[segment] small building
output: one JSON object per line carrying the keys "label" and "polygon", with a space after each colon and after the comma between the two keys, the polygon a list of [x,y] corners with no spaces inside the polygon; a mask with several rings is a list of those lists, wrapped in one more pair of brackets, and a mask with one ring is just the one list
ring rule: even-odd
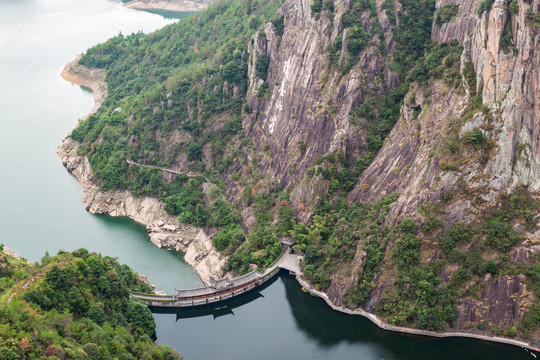
{"label": "small building", "polygon": [[292,247],[296,242],[294,238],[290,237],[289,238],[285,238],[281,239],[280,240],[281,245],[285,248],[283,249],[288,249],[292,248]]}

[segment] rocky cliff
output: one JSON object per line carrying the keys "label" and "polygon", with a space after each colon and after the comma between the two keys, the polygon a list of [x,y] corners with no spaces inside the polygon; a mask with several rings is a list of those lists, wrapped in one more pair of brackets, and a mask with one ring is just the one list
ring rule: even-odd
{"label": "rocky cliff", "polygon": [[[450,21],[439,26],[434,22],[432,32],[432,40],[441,43],[456,40],[462,45],[461,70],[463,75],[469,62],[474,68],[476,88],[470,89],[463,78],[465,89],[453,89],[440,82],[434,84],[426,100],[425,89],[412,88],[406,98],[400,119],[372,164],[361,176],[356,187],[349,195],[349,201],[375,201],[392,191],[399,194],[398,200],[392,205],[386,222],[392,224],[409,215],[425,222],[422,204],[436,203],[446,224],[451,224],[461,221],[469,223],[480,217],[490,206],[501,204],[501,197],[513,193],[518,186],[527,186],[533,197],[538,197],[540,158],[539,146],[540,104],[539,29],[526,14],[537,8],[539,2],[513,1],[513,10],[509,12],[509,1],[496,0],[491,8],[478,15],[479,1],[436,1],[437,9],[454,6],[459,8]],[[480,286],[484,289],[477,295],[460,300],[456,329],[474,331],[480,323],[508,330],[527,314],[534,299],[529,284],[523,275],[509,275],[495,280],[489,276],[469,281],[467,287]],[[458,159],[448,156],[450,134],[464,143],[467,133],[478,129],[490,143],[489,149],[478,155],[478,149],[466,149]],[[510,260],[517,262],[538,261],[540,232],[534,228],[524,233],[523,242],[510,253]],[[460,187],[465,187],[479,197],[457,197],[448,204],[441,200]],[[480,96],[484,109],[472,114],[468,105],[475,93]],[[380,277],[377,287],[383,289],[392,286],[393,276],[384,280]],[[424,256],[433,256],[432,247],[426,246]],[[531,337],[538,339],[538,327]],[[421,109],[420,113],[413,116],[414,109]],[[537,210],[533,215],[538,218]]]}
{"label": "rocky cliff", "polygon": [[[441,79],[424,84],[412,83],[402,105],[399,119],[370,166],[363,172],[348,196],[349,202],[376,202],[393,193],[398,193],[397,201],[391,205],[385,222],[391,228],[408,216],[422,224],[430,217],[425,208],[436,207],[443,228],[433,234],[419,232],[421,264],[432,264],[443,257],[437,242],[446,229],[459,222],[476,225],[482,215],[502,205],[504,196],[510,196],[520,187],[527,187],[531,198],[539,197],[540,58],[538,51],[540,29],[534,22],[531,13],[537,13],[538,1],[495,1],[480,14],[478,1],[436,1],[435,18],[448,9],[456,12],[444,22],[433,21],[431,37],[434,42],[459,44],[458,85]],[[358,55],[357,62],[346,74],[331,69],[327,56],[338,34],[342,34],[345,45],[349,28],[343,28],[342,16],[353,4],[347,1],[335,1],[333,16],[314,15],[310,8],[311,1],[290,0],[277,13],[285,16],[284,34],[277,34],[275,26],[269,23],[255,37],[251,47],[250,90],[247,97],[251,113],[244,117],[244,127],[256,144],[259,153],[267,152],[260,166],[269,177],[289,190],[300,220],[308,221],[328,190],[329,182],[320,177],[307,175],[306,170],[315,164],[318,157],[343,150],[351,160],[359,158],[366,152],[366,130],[354,123],[352,114],[355,106],[379,97],[399,85],[399,79],[389,68],[395,47],[392,30],[399,31],[399,25],[391,27],[382,2],[377,2],[377,18],[385,36],[386,54],[381,54],[377,39]],[[528,313],[535,302],[531,284],[523,274],[489,275],[471,278],[464,286],[479,292],[464,296],[458,303],[457,330],[481,332],[489,328],[512,333]],[[330,299],[337,304],[345,304],[358,280],[367,253],[359,246],[355,259],[335,274],[328,289]],[[382,269],[376,279],[372,295],[364,305],[369,310],[395,291],[397,281],[394,241],[390,240]],[[519,221],[512,226],[522,233],[521,242],[510,252],[510,261],[533,264],[538,261],[540,232],[535,226],[526,230]],[[268,78],[260,79],[254,69],[259,56],[269,57]],[[456,151],[454,142],[466,144],[473,131],[481,132],[482,144],[475,146],[464,145]],[[483,257],[502,265],[501,256],[489,250]],[[375,20],[367,11],[363,13],[365,29],[369,29]],[[442,200],[464,188],[473,196],[455,195],[451,201]],[[258,91],[267,82],[269,96],[260,98]],[[349,54],[344,45],[339,55],[340,62]],[[537,327],[529,336],[538,339]],[[537,220],[539,216],[537,207],[532,215]],[[480,243],[491,237],[482,234]],[[445,271],[455,272],[460,266]]]}

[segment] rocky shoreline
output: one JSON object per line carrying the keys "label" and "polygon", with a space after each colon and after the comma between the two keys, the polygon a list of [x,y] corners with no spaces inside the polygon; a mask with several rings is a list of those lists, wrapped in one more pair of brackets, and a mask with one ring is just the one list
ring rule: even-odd
{"label": "rocky shoreline", "polygon": [[135,9],[144,10],[163,10],[175,12],[197,12],[206,9],[212,1],[210,0],[201,0],[197,1],[191,0],[134,0],[125,4],[126,7]]}
{"label": "rocky shoreline", "polygon": [[[180,224],[177,218],[166,213],[162,203],[155,198],[147,197],[138,198],[133,196],[126,190],[103,191],[94,183],[92,169],[87,157],[77,154],[78,143],[67,135],[58,148],[57,153],[63,164],[71,174],[75,176],[83,188],[84,196],[82,200],[86,205],[86,209],[93,214],[106,214],[112,216],[127,217],[141,224],[145,225],[152,243],[158,246],[185,253],[184,260],[194,268],[203,282],[207,285],[212,281],[221,279],[224,275],[223,267],[227,260],[213,248],[211,240],[204,229],[185,224]],[[92,90],[95,103],[88,117],[97,111],[107,96],[107,86],[105,82],[105,71],[100,69],[90,69],[78,64],[79,57],[67,64],[61,74],[63,78],[75,84],[87,87]]]}

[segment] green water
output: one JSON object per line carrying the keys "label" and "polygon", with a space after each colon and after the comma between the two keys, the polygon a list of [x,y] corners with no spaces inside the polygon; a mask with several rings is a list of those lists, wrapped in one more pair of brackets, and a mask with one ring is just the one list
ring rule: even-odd
{"label": "green water", "polygon": [[[92,108],[92,97],[88,92],[61,79],[59,75],[64,65],[87,48],[120,32],[127,34],[141,30],[148,32],[172,22],[170,14],[155,14],[123,8],[120,1],[94,0],[0,0],[0,212],[1,230],[0,241],[32,261],[38,261],[46,251],[52,254],[60,249],[71,250],[82,247],[116,257],[147,276],[162,290],[170,292],[174,289],[200,286],[200,281],[193,270],[177,254],[156,248],[150,242],[143,227],[129,220],[88,214],[81,202],[82,191],[78,183],[63,167],[56,155],[56,148],[78,119]],[[223,305],[220,309],[199,309],[169,313],[154,310],[158,342],[175,347],[189,359],[402,359],[532,359],[531,354],[520,348],[471,340],[453,339],[440,340],[382,332],[366,319],[348,316],[334,312],[320,300],[304,294],[292,277],[282,276],[259,292],[252,293]]]}
{"label": "green water", "polygon": [[179,310],[175,312],[154,310],[157,327],[158,342],[177,347],[190,360],[216,359],[227,360],[269,359],[389,359],[410,360],[433,359],[444,360],[471,359],[534,359],[529,352],[512,346],[467,339],[440,339],[392,333],[381,330],[365,318],[347,315],[333,311],[323,300],[303,293],[294,278],[287,275],[281,275],[275,282],[261,290],[223,304],[217,309]]}
{"label": "green water", "polygon": [[157,15],[125,8],[118,2],[99,0],[22,0],[12,1],[0,0],[0,216],[2,227],[0,242],[32,261],[38,261],[48,250],[52,255],[60,249],[73,250],[82,247],[116,257],[148,276],[158,289],[170,292],[176,289],[201,285],[198,275],[176,254],[153,246],[149,241],[144,228],[128,220],[90,215],[80,200],[83,194],[78,183],[63,167],[56,154],[56,148],[75,123],[91,109],[94,100],[88,92],[63,80],[59,75],[65,64],[91,46],[121,32],[127,34],[141,30],[148,32],[175,21]]}

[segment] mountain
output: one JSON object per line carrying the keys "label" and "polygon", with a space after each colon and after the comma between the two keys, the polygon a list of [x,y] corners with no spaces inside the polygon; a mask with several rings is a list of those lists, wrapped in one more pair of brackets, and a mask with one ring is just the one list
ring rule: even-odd
{"label": "mountain", "polygon": [[[105,69],[109,95],[96,114],[81,122],[67,141],[78,146],[77,155],[61,151],[64,164],[76,171],[73,158],[85,159],[92,168],[93,183],[106,193],[128,190],[136,197],[156,197],[168,213],[208,234],[226,262],[226,271],[247,272],[252,264],[265,268],[280,254],[280,238],[293,237],[296,250],[304,254],[304,277],[338,305],[368,310],[389,323],[436,331],[456,331],[517,337],[538,346],[540,331],[540,279],[539,180],[540,72],[538,51],[540,16],[537,1],[369,0],[321,0],[255,1],[222,0],[188,19],[148,35],[119,36],[88,50],[79,64]],[[165,240],[159,244],[174,247],[180,240]]]}

